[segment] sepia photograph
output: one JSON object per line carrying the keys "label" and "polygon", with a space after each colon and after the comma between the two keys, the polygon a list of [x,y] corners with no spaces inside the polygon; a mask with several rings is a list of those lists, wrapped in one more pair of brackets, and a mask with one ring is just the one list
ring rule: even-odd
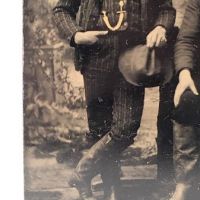
{"label": "sepia photograph", "polygon": [[200,200],[200,194],[200,20],[200,0],[23,0],[23,106],[24,188],[25,200]]}

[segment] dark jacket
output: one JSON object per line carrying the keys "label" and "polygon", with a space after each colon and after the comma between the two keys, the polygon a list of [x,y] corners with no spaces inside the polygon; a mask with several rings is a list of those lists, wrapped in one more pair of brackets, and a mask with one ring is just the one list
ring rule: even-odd
{"label": "dark jacket", "polygon": [[200,0],[190,0],[187,6],[182,26],[181,26],[176,45],[175,52],[175,62],[176,70],[177,74],[181,69],[187,68],[191,70],[193,74],[200,74]]}
{"label": "dark jacket", "polygon": [[[56,6],[53,10],[54,14],[54,20],[63,38],[68,40],[71,46],[78,47],[73,43],[73,38],[74,34],[78,31],[84,31],[88,30],[88,25],[91,23],[96,23],[96,20],[92,20],[96,17],[99,18],[99,5],[104,0],[59,0]],[[141,33],[146,34],[156,26],[160,25],[166,28],[167,31],[169,31],[173,28],[175,20],[175,11],[172,5],[171,0],[141,0],[140,3],[134,2],[135,6],[141,7],[140,17],[141,19],[141,29],[142,27]],[[75,57],[76,69],[79,70],[81,64],[80,55],[79,51],[77,54],[78,48],[76,48]],[[80,9],[78,22],[77,23],[76,16],[79,10]],[[130,19],[128,20],[132,21],[135,19]],[[133,0],[127,0],[130,1],[135,1]]]}

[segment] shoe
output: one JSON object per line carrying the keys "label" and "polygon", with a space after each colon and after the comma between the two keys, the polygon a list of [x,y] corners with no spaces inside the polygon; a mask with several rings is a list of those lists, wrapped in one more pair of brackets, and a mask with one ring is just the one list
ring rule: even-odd
{"label": "shoe", "polygon": [[102,167],[101,177],[103,182],[103,186],[104,196],[103,200],[121,200],[121,182],[120,178],[122,175],[121,167],[118,160],[114,160],[110,159],[104,162],[107,162],[107,165],[104,165],[104,167]]}
{"label": "shoe", "polygon": [[105,193],[104,192],[104,196],[103,200],[122,200],[121,194],[120,190],[121,192],[121,186],[118,186],[114,185],[112,186],[111,186],[110,190]]}
{"label": "shoe", "polygon": [[119,142],[114,140],[110,137],[109,133],[108,133],[91,147],[88,151],[82,158],[79,162],[77,166],[73,177],[70,182],[76,187],[79,192],[81,196],[86,197],[84,196],[89,197],[91,194],[91,181],[94,176],[101,172],[102,167],[105,163],[106,167],[108,164],[103,162],[107,159],[107,160],[111,158],[113,159],[123,151],[127,146],[127,144],[123,144]]}
{"label": "shoe", "polygon": [[87,181],[86,181],[82,178],[75,172],[73,172],[71,178],[70,176],[70,181],[69,179],[68,183],[71,187],[75,187],[78,190],[81,200],[96,200],[93,196],[92,189],[91,191],[90,183]]}

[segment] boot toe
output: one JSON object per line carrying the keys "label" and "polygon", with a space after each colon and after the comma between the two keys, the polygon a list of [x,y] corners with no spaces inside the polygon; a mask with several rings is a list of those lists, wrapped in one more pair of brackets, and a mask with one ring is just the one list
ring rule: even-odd
{"label": "boot toe", "polygon": [[84,180],[77,172],[73,172],[68,182],[68,183],[71,187],[75,187],[78,191],[80,195],[80,199],[83,200],[96,200],[93,196],[91,189],[91,188],[90,184],[85,181]]}
{"label": "boot toe", "polygon": [[68,181],[68,183],[71,187],[75,187],[80,184],[81,180],[77,173],[75,172],[73,172],[70,177]]}

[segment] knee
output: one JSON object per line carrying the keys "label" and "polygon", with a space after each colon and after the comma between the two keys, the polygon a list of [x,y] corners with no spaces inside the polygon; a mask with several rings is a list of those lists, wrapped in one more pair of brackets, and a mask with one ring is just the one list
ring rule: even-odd
{"label": "knee", "polygon": [[100,99],[96,99],[89,102],[87,106],[87,113],[88,123],[91,134],[92,136],[93,134],[91,133],[93,133],[99,137],[101,137],[109,131],[111,126],[112,120],[112,100],[108,99],[104,99],[102,98]]}
{"label": "knee", "polygon": [[137,136],[137,132],[140,126],[140,122],[135,121],[133,120],[132,122],[120,123],[120,122],[116,124],[113,124],[111,131],[111,136],[116,139],[122,141],[131,141],[133,142],[135,137]]}
{"label": "knee", "polygon": [[113,104],[113,99],[106,97],[99,97],[97,98],[91,99],[87,101],[87,110],[91,112],[91,111],[95,112],[96,111],[107,111],[111,109]]}
{"label": "knee", "polygon": [[173,117],[175,121],[179,123],[190,124],[199,124],[200,122],[200,96],[194,95],[192,91],[188,90],[184,92],[180,99],[179,105],[174,109]]}

